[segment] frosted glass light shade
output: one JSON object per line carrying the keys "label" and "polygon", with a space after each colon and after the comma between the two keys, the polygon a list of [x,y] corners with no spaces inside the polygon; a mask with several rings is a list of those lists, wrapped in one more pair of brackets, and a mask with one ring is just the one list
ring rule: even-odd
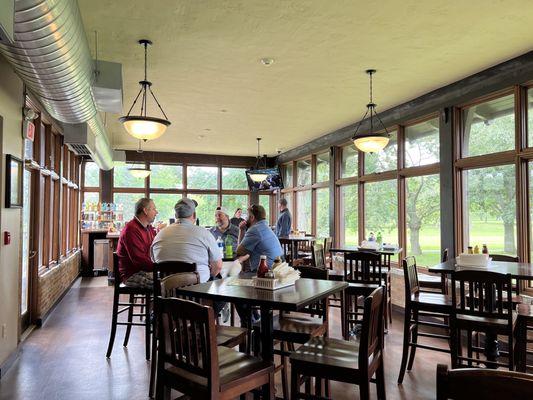
{"label": "frosted glass light shade", "polygon": [[140,178],[143,179],[147,177],[151,174],[151,170],[144,168],[128,168],[129,172],[136,178]]}
{"label": "frosted glass light shade", "polygon": [[389,142],[389,138],[388,135],[378,135],[374,136],[365,136],[357,137],[353,138],[354,143],[357,148],[361,151],[367,153],[375,153],[379,152],[385,148]]}
{"label": "frosted glass light shade", "polygon": [[127,116],[119,118],[119,119],[128,133],[135,138],[142,140],[151,140],[156,139],[163,135],[170,124],[170,121],[164,119],[140,116]]}

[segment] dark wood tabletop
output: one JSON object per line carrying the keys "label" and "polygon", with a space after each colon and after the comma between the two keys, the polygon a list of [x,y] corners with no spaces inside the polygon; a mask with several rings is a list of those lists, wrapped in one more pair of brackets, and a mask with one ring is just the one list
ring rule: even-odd
{"label": "dark wood tabletop", "polygon": [[369,251],[382,254],[387,254],[394,255],[399,254],[402,250],[402,248],[392,249],[381,249],[375,250],[366,248],[362,248],[359,246],[345,246],[341,247],[331,247],[330,252],[338,253],[342,253],[362,251]]}
{"label": "dark wood tabletop", "polygon": [[308,236],[286,236],[284,237],[279,237],[279,239],[283,239],[285,240],[297,242],[306,241],[315,241],[317,240],[316,237]]}
{"label": "dark wood tabletop", "polygon": [[505,274],[511,274],[513,278],[518,279],[530,280],[533,279],[533,263],[513,262],[491,261],[487,267],[478,267],[458,266],[457,267],[455,257],[445,262],[442,262],[427,269],[429,272],[438,273],[445,273],[450,274],[458,268],[465,269],[485,270]]}
{"label": "dark wood tabletop", "polygon": [[[182,288],[177,291],[181,294],[198,298],[210,299],[217,301],[225,301],[237,304],[247,304],[268,307],[278,310],[291,311],[297,311],[308,305],[316,302],[330,295],[343,290],[349,285],[344,282],[308,279],[300,278],[294,285],[272,291],[248,286],[229,285],[227,280],[232,278],[222,279]],[[247,275],[242,278],[252,278]]]}

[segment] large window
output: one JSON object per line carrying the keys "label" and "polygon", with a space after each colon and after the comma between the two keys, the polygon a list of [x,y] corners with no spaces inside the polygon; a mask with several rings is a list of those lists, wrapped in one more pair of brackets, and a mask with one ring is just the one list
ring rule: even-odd
{"label": "large window", "polygon": [[85,163],[84,178],[84,186],[87,187],[99,187],[99,176],[100,170],[96,163],[92,162],[87,162]]}
{"label": "large window", "polygon": [[259,204],[263,206],[266,212],[266,219],[267,221],[271,221],[270,204],[270,200],[271,196],[269,195],[259,195]]}
{"label": "large window", "polygon": [[175,217],[175,212],[174,207],[177,202],[182,198],[182,194],[156,193],[151,193],[150,197],[154,202],[158,211],[158,214],[155,221],[160,221],[168,223],[171,218],[174,219]]}
{"label": "large window", "polygon": [[[140,198],[144,197],[144,193],[114,193],[113,202],[118,204],[122,204],[123,208],[123,218],[125,222],[129,221],[134,217],[135,213],[135,204]],[[157,202],[155,207],[158,208]]]}
{"label": "large window", "polygon": [[428,266],[436,264],[440,261],[441,256],[440,241],[440,181],[438,175],[429,175],[406,178],[406,207],[407,255],[416,257],[418,265]]}
{"label": "large window", "polygon": [[397,180],[388,180],[379,182],[365,183],[364,188],[365,238],[368,238],[372,232],[376,237],[380,232],[382,235],[383,243],[387,243],[398,244],[398,211]]}
{"label": "large window", "polygon": [[341,161],[341,177],[343,178],[348,177],[357,176],[358,166],[358,152],[353,144],[342,148]]}
{"label": "large window", "polygon": [[297,228],[299,231],[303,231],[309,234],[312,232],[312,225],[311,217],[312,213],[311,204],[311,190],[307,190],[303,191],[297,191]]}
{"label": "large window", "polygon": [[320,238],[330,237],[329,214],[329,199],[330,193],[329,188],[322,188],[316,190],[316,236]]}
{"label": "large window", "polygon": [[201,226],[215,226],[215,211],[218,204],[218,195],[214,194],[204,194],[190,193],[186,196],[197,201],[198,205],[196,208],[196,214],[198,219]]}
{"label": "large window", "polygon": [[293,185],[293,168],[292,163],[290,163],[283,166],[283,182],[285,187],[292,187]]}
{"label": "large window", "polygon": [[248,185],[245,171],[247,170],[243,168],[222,168],[222,189],[235,190],[248,190]]}
{"label": "large window", "polygon": [[329,151],[321,154],[317,155],[316,160],[316,182],[325,182],[329,181],[329,170],[330,162]]}
{"label": "large window", "polygon": [[241,208],[245,213],[248,206],[248,195],[222,195],[222,205],[226,210],[229,214],[230,218],[232,218],[237,208]]}
{"label": "large window", "polygon": [[463,121],[463,156],[475,156],[515,149],[515,129],[514,106],[514,95],[510,95],[472,106],[464,109],[462,115]]}
{"label": "large window", "polygon": [[467,170],[463,174],[466,203],[465,212],[465,224],[468,228],[465,237],[464,246],[477,246],[481,248],[483,244],[487,244],[490,253],[508,254],[513,255],[517,254],[516,243],[516,224],[515,169],[514,165],[504,165],[493,167]]}
{"label": "large window", "polygon": [[340,211],[339,215],[340,229],[340,245],[359,245],[358,234],[358,198],[357,193],[358,189],[357,185],[345,185],[340,188]]}
{"label": "large window", "polygon": [[145,178],[138,178],[133,176],[129,169],[135,166],[139,166],[140,165],[127,164],[125,165],[116,165],[113,170],[113,177],[114,187],[129,188],[144,188],[145,184]]}
{"label": "large window", "polygon": [[217,189],[218,175],[218,167],[200,166],[187,166],[187,187],[191,189]]}
{"label": "large window", "polygon": [[365,174],[377,173],[397,169],[397,152],[398,148],[397,143],[397,132],[390,132],[390,139],[388,144],[385,149],[377,153],[366,153],[364,158]]}
{"label": "large window", "polygon": [[411,167],[425,165],[439,162],[439,126],[437,117],[430,120],[416,124],[405,128],[405,167]]}
{"label": "large window", "polygon": [[311,162],[307,160],[302,160],[304,161],[298,161],[297,164],[297,185],[299,186],[303,186],[310,185],[311,183]]}
{"label": "large window", "polygon": [[183,189],[183,170],[182,166],[176,165],[169,165],[151,164],[150,167],[151,171],[150,180],[150,188],[176,189]]}

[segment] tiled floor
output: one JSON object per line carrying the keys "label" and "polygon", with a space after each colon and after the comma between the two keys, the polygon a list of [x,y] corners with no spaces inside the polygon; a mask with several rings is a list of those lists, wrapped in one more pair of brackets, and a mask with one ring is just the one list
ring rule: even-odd
{"label": "tiled floor", "polygon": [[[124,327],[119,327],[112,357],[108,361],[105,356],[109,332],[112,300],[112,287],[108,287],[105,277],[79,279],[50,316],[42,328],[34,331],[23,345],[20,358],[0,381],[0,399],[17,400],[40,399],[53,400],[74,399],[78,400],[91,399],[148,399],[149,362],[144,359],[144,333],[142,328],[133,328],[128,349],[121,347]],[[435,399],[435,371],[437,363],[449,363],[449,355],[418,349],[413,371],[406,375],[403,386],[398,386],[396,382],[401,358],[402,330],[403,323],[400,314],[394,316],[394,322],[386,339],[385,360],[388,399]],[[338,383],[332,383],[332,399],[359,399],[357,387]],[[337,338],[340,332],[338,309],[334,309],[330,335]],[[376,397],[373,387],[372,396]],[[280,380],[278,374],[276,382]]]}

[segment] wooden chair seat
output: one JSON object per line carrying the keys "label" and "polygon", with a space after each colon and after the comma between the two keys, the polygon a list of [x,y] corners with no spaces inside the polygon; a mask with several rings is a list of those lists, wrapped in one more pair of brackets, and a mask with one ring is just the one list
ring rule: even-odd
{"label": "wooden chair seat", "polygon": [[[480,316],[466,315],[457,315],[456,320],[468,329],[468,327],[473,330],[478,330],[484,332],[491,332],[497,334],[506,334],[509,328],[509,322],[507,319],[499,318],[492,318]],[[513,329],[516,324],[517,320],[517,313],[513,311],[512,319],[512,323]]]}
{"label": "wooden chair seat", "polygon": [[[243,381],[252,379],[254,374],[262,374],[269,370],[273,369],[273,365],[258,358],[247,355],[226,347],[218,346],[218,368],[220,376],[220,391],[225,392],[236,386],[241,385]],[[207,379],[178,367],[170,366],[165,370],[165,374],[170,375],[171,380],[173,375],[181,380],[189,380],[191,387],[191,391],[198,390],[200,393],[207,388]]]}
{"label": "wooden chair seat", "polygon": [[419,292],[411,294],[411,301],[413,306],[420,310],[424,310],[432,312],[439,312],[449,314],[451,311],[452,304],[452,300],[450,296],[445,295],[438,293]]}
{"label": "wooden chair seat", "polygon": [[[311,370],[315,368],[319,369],[321,373],[321,378],[339,380],[348,375],[351,376],[357,375],[359,371],[357,368],[359,361],[359,341],[354,342],[324,337],[317,337],[312,339],[296,350],[291,356],[291,364],[300,363],[305,364],[306,368]],[[349,382],[352,380],[345,380]]]}
{"label": "wooden chair seat", "polygon": [[217,346],[222,346],[232,348],[244,344],[246,341],[248,330],[244,328],[222,325],[216,325],[216,338]]}
{"label": "wooden chair seat", "polygon": [[152,290],[151,288],[133,287],[128,286],[121,282],[119,286],[120,294],[133,294],[137,295],[142,294],[146,295],[147,294],[152,294]]}
{"label": "wooden chair seat", "polygon": [[421,287],[433,287],[433,286],[438,289],[440,289],[442,285],[442,280],[440,276],[424,274],[419,274],[419,283]]}
{"label": "wooden chair seat", "polygon": [[327,332],[327,327],[321,318],[304,315],[294,314],[279,316],[280,315],[274,317],[273,324],[273,336],[275,340],[281,340],[296,343],[304,343],[314,337],[323,335]]}

